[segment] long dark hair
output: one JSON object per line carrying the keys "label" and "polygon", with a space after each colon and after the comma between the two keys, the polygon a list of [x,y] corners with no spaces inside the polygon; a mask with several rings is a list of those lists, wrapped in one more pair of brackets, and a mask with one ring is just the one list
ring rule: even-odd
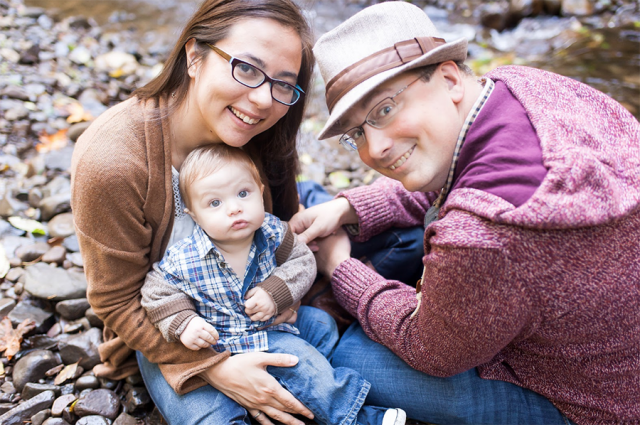
{"label": "long dark hair", "polygon": [[[296,31],[302,41],[302,60],[297,83],[304,91],[308,92],[314,64],[312,51],[313,39],[311,31],[299,7],[291,0],[205,0],[186,25],[159,75],[149,83],[134,92],[135,96],[142,100],[170,95],[176,99],[174,105],[179,105],[186,99],[190,78],[187,71],[186,43],[193,38],[197,41],[195,51],[200,59],[204,60],[211,50],[200,46],[203,43],[215,44],[226,37],[233,25],[246,18],[262,18],[271,19]],[[282,219],[287,220],[298,210],[298,196],[294,178],[299,170],[296,148],[296,136],[303,117],[306,98],[302,98],[271,128],[253,138],[243,147],[262,168],[267,178],[273,201],[273,213]]]}

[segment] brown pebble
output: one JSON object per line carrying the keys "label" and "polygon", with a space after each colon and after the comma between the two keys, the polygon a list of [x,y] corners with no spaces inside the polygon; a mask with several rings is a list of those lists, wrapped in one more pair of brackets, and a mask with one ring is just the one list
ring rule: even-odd
{"label": "brown pebble", "polygon": [[63,410],[71,403],[76,400],[76,396],[72,394],[67,394],[59,397],[55,400],[52,406],[51,411],[52,416],[58,417],[62,415]]}

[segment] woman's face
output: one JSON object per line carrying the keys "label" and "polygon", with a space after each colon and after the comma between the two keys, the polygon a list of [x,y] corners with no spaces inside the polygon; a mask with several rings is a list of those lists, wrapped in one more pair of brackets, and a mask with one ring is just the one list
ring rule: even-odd
{"label": "woman's face", "polygon": [[[233,79],[231,63],[212,50],[208,54],[205,60],[197,60],[194,50],[194,43],[190,42],[187,46],[187,59],[195,63],[188,69],[191,80],[187,99],[189,119],[197,135],[202,141],[223,142],[230,146],[239,147],[244,145],[253,137],[270,128],[287,113],[289,107],[273,100],[269,82],[255,88],[249,88]],[[302,45],[300,37],[292,28],[286,27],[271,19],[251,18],[241,21],[230,28],[228,36],[215,44],[220,49],[232,56],[250,63],[263,71],[272,78],[283,80],[295,85],[301,65],[302,55]],[[199,48],[208,48],[205,44],[200,43]]]}

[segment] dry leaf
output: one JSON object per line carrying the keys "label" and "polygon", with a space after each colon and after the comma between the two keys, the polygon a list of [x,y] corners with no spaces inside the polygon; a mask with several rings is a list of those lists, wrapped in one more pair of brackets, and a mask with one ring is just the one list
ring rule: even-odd
{"label": "dry leaf", "polygon": [[35,328],[35,321],[31,319],[26,319],[14,330],[9,318],[5,317],[0,323],[0,352],[5,351],[4,355],[10,360],[16,353],[20,351],[20,346],[24,335]]}
{"label": "dry leaf", "polygon": [[67,123],[75,123],[85,121],[89,121],[94,118],[89,112],[85,111],[82,105],[78,102],[74,102],[66,106],[67,111],[71,114],[67,118]]}
{"label": "dry leaf", "polygon": [[75,377],[79,363],[78,362],[65,366],[56,377],[54,381],[54,385],[59,385],[70,379],[72,379]]}
{"label": "dry leaf", "polygon": [[67,136],[67,129],[63,129],[52,135],[50,135],[44,132],[40,133],[39,138],[40,144],[36,145],[36,150],[40,153],[44,153],[55,150],[58,150],[65,147],[68,144],[69,140]]}

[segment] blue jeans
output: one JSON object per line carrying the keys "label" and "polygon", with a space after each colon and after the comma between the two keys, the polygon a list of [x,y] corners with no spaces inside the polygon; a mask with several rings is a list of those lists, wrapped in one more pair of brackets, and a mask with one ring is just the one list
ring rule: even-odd
{"label": "blue jeans", "polygon": [[[417,280],[421,277],[422,269],[422,258],[424,254],[423,241],[424,237],[424,227],[419,226],[408,228],[393,228],[373,237],[366,242],[360,243],[352,242],[351,257],[370,262],[379,274],[388,279],[398,280],[415,287]],[[301,203],[306,208],[334,199],[323,187],[314,181],[308,180],[296,183]]]}
{"label": "blue jeans", "polygon": [[558,411],[548,399],[534,392],[503,381],[487,380],[480,378],[475,368],[448,378],[433,377],[413,369],[388,349],[367,337],[359,324],[355,323],[350,326],[342,337],[332,357],[333,367],[349,367],[359,372],[372,386],[366,401],[368,404],[401,408],[406,411],[408,417],[421,421],[438,424],[520,424],[567,425],[572,423]]}
{"label": "blue jeans", "polygon": [[[278,331],[268,332],[269,352],[280,352],[296,355],[299,359],[298,364],[292,368],[267,366],[267,371],[279,381],[283,387],[289,391],[314,413],[316,422],[322,424],[355,424],[357,419],[358,424],[380,424],[386,409],[363,405],[370,386],[360,375],[348,368],[333,368],[327,359],[332,353],[338,338],[337,328],[332,318],[322,311],[311,307],[301,307],[295,325],[301,332],[300,336]],[[235,402],[214,388],[208,385],[183,395],[177,395],[164,379],[157,365],[149,362],[138,351],[137,356],[143,378],[150,394],[154,402],[169,424],[185,425],[190,424],[251,424],[248,412]]]}

